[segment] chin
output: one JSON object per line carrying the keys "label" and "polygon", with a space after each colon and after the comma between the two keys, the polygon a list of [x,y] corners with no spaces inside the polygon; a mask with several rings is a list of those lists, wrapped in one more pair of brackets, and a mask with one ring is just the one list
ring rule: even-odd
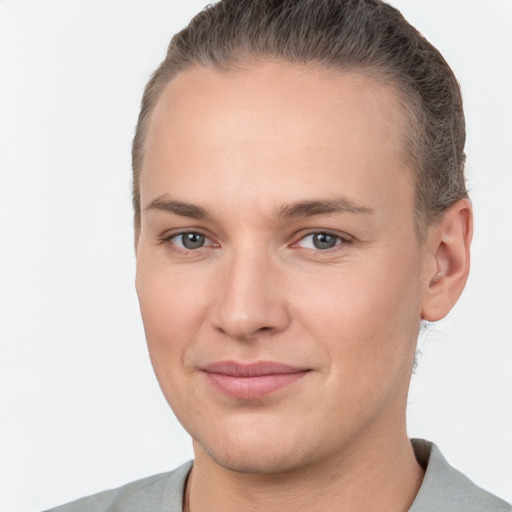
{"label": "chin", "polygon": [[214,449],[210,447],[202,447],[211,459],[217,464],[230,471],[247,474],[273,474],[286,473],[299,468],[305,465],[304,456],[305,454],[296,448],[289,450],[283,450],[281,446],[269,446],[267,442],[266,446],[256,445],[242,447],[234,445]]}
{"label": "chin", "polygon": [[[287,422],[263,421],[256,422],[237,422],[229,428],[219,428],[214,431],[203,432],[199,435],[193,435],[194,441],[194,450],[196,458],[204,453],[217,464],[228,470],[240,473],[253,474],[275,474],[289,472],[313,463],[320,453],[321,445],[316,438],[305,439],[306,432],[302,432],[299,425],[291,425]],[[309,446],[309,450],[304,449]]]}

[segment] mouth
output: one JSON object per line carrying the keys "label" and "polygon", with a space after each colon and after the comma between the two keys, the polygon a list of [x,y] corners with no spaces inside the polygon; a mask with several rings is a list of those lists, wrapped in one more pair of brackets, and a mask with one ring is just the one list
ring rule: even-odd
{"label": "mouth", "polygon": [[206,366],[200,369],[214,388],[224,394],[235,398],[248,400],[262,398],[294,383],[306,375],[311,370],[274,362],[264,361],[248,364],[244,364],[233,361],[219,361]]}

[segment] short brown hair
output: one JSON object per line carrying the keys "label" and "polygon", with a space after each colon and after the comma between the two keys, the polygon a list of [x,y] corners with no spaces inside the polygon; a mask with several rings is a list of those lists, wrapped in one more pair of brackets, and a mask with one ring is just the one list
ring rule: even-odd
{"label": "short brown hair", "polygon": [[467,196],[464,174],[465,123],[460,88],[452,71],[438,50],[407,22],[398,10],[379,0],[223,0],[207,7],[193,18],[189,25],[172,38],[164,60],[153,74],[144,91],[132,151],[133,177],[133,202],[136,227],[140,225],[140,197],[139,184],[144,155],[144,144],[149,118],[165,86],[180,72],[197,65],[220,70],[253,63],[266,59],[344,71],[358,71],[394,85],[400,93],[408,120],[407,141],[408,156],[415,173],[416,187],[416,214],[420,232],[440,219],[447,208],[456,201]]}

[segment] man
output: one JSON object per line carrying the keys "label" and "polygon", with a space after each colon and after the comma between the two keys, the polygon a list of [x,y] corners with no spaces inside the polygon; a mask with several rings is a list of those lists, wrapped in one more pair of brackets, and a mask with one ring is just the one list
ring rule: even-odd
{"label": "man", "polygon": [[133,147],[135,238],[137,257],[137,289],[152,363],[167,401],[194,441],[194,464],[66,505],[61,510],[310,511],[319,510],[506,511],[509,505],[482,490],[449,466],[433,444],[407,439],[405,419],[406,402],[421,322],[443,319],[457,301],[467,280],[473,217],[463,175],[465,129],[460,93],[455,77],[441,55],[391,7],[376,0],[225,0],[203,11],[172,40],[165,60],[146,86]]}

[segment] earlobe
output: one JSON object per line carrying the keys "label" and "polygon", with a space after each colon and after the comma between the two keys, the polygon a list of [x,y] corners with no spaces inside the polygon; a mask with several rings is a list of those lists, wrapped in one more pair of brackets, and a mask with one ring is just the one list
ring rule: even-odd
{"label": "earlobe", "polygon": [[466,199],[462,199],[453,204],[445,213],[441,221],[430,229],[427,243],[427,247],[429,263],[426,270],[423,299],[422,318],[428,321],[436,321],[444,318],[453,307],[462,293],[468,277],[470,262],[470,247],[473,229],[473,219],[471,203]]}

